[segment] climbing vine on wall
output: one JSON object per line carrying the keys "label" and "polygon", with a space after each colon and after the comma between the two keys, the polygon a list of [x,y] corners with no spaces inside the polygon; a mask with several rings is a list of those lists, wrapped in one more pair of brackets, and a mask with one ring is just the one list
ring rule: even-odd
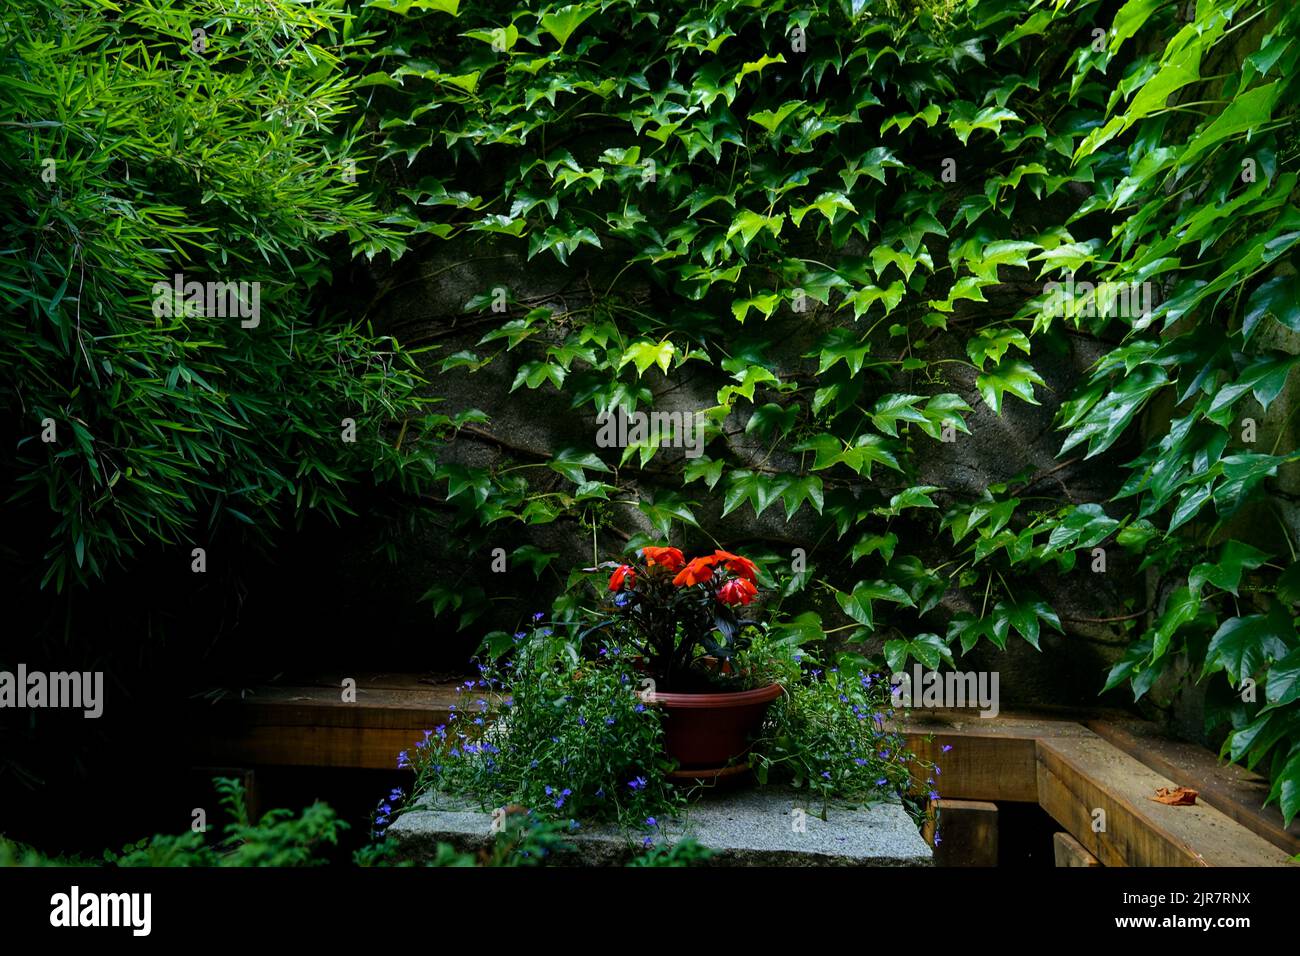
{"label": "climbing vine on wall", "polygon": [[[1115,616],[1132,640],[1105,686],[1128,684],[1139,698],[1174,670],[1210,684],[1209,727],[1227,727],[1226,754],[1269,771],[1286,818],[1300,812],[1300,647],[1294,619],[1300,576],[1279,470],[1297,459],[1289,418],[1273,408],[1297,359],[1293,333],[1300,332],[1295,104],[1300,10],[1284,2],[867,2],[463,3],[453,0],[371,0],[359,28],[377,35],[358,68],[382,117],[376,133],[402,184],[395,212],[411,243],[516,242],[524,258],[613,277],[566,306],[515,301],[474,347],[442,356],[442,371],[511,363],[514,390],[560,390],[585,414],[650,406],[650,381],[707,370],[720,377],[700,459],[678,459],[635,504],[665,537],[695,526],[702,496],[720,495],[723,510],[814,512],[827,528],[826,553],[853,565],[857,582],[831,587],[855,638],[891,621],[890,663],[946,661],[986,640],[999,647],[1063,627],[1056,610],[1031,586],[1036,572],[1067,572],[1101,548],[1124,548],[1152,582],[1150,607]],[[1000,415],[1009,403],[1038,403],[1046,386],[1034,359],[1079,332],[1114,343],[1074,394],[1058,396],[1062,463],[1127,447],[1112,499],[1043,505],[1028,474],[969,498],[916,481],[919,446],[969,432],[970,397]],[[537,467],[559,473],[565,486],[540,495],[516,473],[445,463],[439,472],[467,527],[599,514],[628,469],[651,469],[661,448],[651,437],[612,456],[593,447],[565,449]],[[803,314],[821,338],[798,368],[775,361],[764,327]],[[950,539],[951,561],[927,567],[900,521]],[[969,607],[939,628],[936,605],[953,588],[970,592]],[[945,362],[974,374],[974,394],[946,388]],[[738,427],[771,450],[739,456],[727,438]],[[787,620],[788,628],[844,626],[807,612]],[[782,581],[786,594],[812,586],[813,572]],[[491,317],[492,289],[465,307]],[[954,334],[966,347],[956,358],[939,350]]]}

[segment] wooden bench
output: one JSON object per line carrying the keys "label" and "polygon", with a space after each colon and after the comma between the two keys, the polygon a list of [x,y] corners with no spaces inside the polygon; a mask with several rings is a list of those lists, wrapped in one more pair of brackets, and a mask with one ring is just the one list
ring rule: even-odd
{"label": "wooden bench", "polygon": [[[1057,858],[1085,862],[1088,856],[1105,865],[1158,866],[1285,866],[1300,850],[1300,824],[1284,827],[1277,809],[1260,810],[1267,782],[1243,768],[1224,765],[1202,748],[1163,739],[1154,727],[1121,714],[1005,712],[988,720],[971,711],[914,710],[899,724],[918,756],[941,766],[938,788],[944,799],[988,802],[1037,802],[1065,831]],[[345,699],[345,674],[289,681],[198,706],[196,751],[210,764],[238,767],[308,767],[396,769],[398,756],[457,710],[477,710],[481,693],[443,677],[395,673],[355,673],[355,697]],[[1201,792],[1195,806],[1169,806],[1150,799],[1162,787],[1189,786]],[[968,806],[966,816],[990,833],[997,829]]]}
{"label": "wooden bench", "polygon": [[[945,799],[1037,802],[1079,846],[1105,865],[1156,866],[1285,866],[1300,849],[1300,824],[1285,828],[1276,809],[1260,809],[1268,787],[1262,778],[1240,767],[1227,768],[1205,749],[1160,738],[1153,725],[1116,715],[1098,717],[1005,713],[987,720],[970,711],[917,710],[900,723],[919,757],[940,764],[939,789]],[[1171,806],[1152,800],[1158,787],[1190,786],[1201,794],[1194,806]]]}
{"label": "wooden bench", "polygon": [[[220,765],[397,769],[398,753],[412,747],[427,731],[447,722],[453,709],[478,710],[473,702],[480,696],[463,688],[463,682],[399,673],[362,673],[351,675],[329,675],[254,688],[243,697],[233,694],[195,708],[201,737],[196,746],[209,762]],[[345,680],[355,680],[355,700],[345,700]]]}

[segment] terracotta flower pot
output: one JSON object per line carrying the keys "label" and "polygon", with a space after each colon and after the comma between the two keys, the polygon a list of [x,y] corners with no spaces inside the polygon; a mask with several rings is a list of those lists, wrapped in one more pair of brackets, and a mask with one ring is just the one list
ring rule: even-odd
{"label": "terracotta flower pot", "polygon": [[720,768],[746,753],[751,745],[751,738],[760,727],[768,707],[783,691],[778,683],[741,692],[705,693],[656,692],[653,699],[662,708],[665,750],[683,769]]}

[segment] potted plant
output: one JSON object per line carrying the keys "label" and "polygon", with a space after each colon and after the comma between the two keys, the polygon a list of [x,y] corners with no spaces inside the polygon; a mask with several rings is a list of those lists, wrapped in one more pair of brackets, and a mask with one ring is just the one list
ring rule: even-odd
{"label": "potted plant", "polygon": [[[576,571],[549,616],[540,610],[516,632],[493,631],[484,636],[475,676],[457,687],[460,697],[447,719],[398,756],[398,765],[416,771],[412,794],[458,808],[465,799],[485,811],[517,806],[579,829],[589,823],[615,822],[649,847],[664,839],[660,823],[686,814],[695,779],[718,776],[724,767],[752,768],[759,784],[789,785],[822,800],[864,801],[903,794],[914,787],[913,771],[929,768],[886,721],[893,715],[890,682],[855,652],[814,653],[807,632],[754,616],[759,570],[749,558],[721,550],[688,561],[678,548],[645,547],[629,560]],[[935,800],[936,768],[922,791]],[[595,583],[598,600],[593,603],[585,585]]]}
{"label": "potted plant", "polygon": [[636,655],[644,675],[645,698],[662,708],[665,750],[684,772],[721,771],[746,754],[771,702],[782,694],[781,684],[765,679],[761,670],[741,665],[740,657],[759,628],[759,621],[741,616],[758,594],[756,565],[748,558],[722,550],[689,560],[677,547],[646,547],[614,569],[609,579],[605,615],[588,633],[611,634],[624,649]]}

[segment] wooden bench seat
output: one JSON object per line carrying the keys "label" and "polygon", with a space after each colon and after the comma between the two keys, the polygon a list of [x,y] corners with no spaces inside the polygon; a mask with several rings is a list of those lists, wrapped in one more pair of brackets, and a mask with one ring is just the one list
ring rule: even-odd
{"label": "wooden bench seat", "polygon": [[[941,766],[937,788],[946,800],[1038,802],[1083,850],[1105,865],[1209,865],[1285,866],[1300,849],[1300,826],[1284,827],[1276,809],[1260,810],[1267,784],[1241,767],[1227,767],[1202,748],[1163,739],[1154,727],[1123,714],[1090,712],[1005,712],[988,720],[971,711],[916,710],[897,723],[920,758]],[[355,675],[355,699],[344,699],[344,675],[291,679],[212,702],[196,703],[195,752],[214,765],[242,767],[304,767],[396,769],[398,756],[457,710],[477,710],[481,693],[443,675],[364,673]],[[1188,786],[1202,794],[1196,806],[1166,806],[1150,799],[1159,786]],[[1097,809],[1105,812],[1105,831],[1094,830]]]}

